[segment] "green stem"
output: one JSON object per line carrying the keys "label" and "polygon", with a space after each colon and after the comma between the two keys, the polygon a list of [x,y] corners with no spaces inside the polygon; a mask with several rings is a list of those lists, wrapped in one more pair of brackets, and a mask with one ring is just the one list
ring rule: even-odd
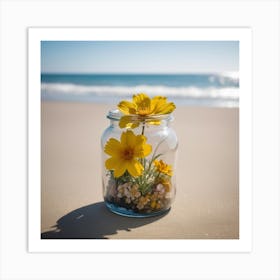
{"label": "green stem", "polygon": [[143,121],[142,132],[141,134],[144,135],[145,127],[145,121]]}
{"label": "green stem", "polygon": [[[144,137],[145,125],[145,121],[143,121],[142,130],[141,135],[143,135]],[[141,159],[140,161],[141,163],[144,167],[145,169],[144,163],[144,159]]]}
{"label": "green stem", "polygon": [[165,141],[167,137],[164,138],[160,141],[156,147],[151,159],[150,163],[149,161],[148,171],[149,173],[152,164],[154,160],[162,155],[163,154],[160,154],[156,155],[156,153],[160,145]]}
{"label": "green stem", "polygon": [[152,162],[156,154],[157,150],[162,143],[167,139],[167,136],[161,140],[156,147],[152,157]]}
{"label": "green stem", "polygon": [[159,179],[161,172],[158,172],[158,173],[154,181],[155,182]]}

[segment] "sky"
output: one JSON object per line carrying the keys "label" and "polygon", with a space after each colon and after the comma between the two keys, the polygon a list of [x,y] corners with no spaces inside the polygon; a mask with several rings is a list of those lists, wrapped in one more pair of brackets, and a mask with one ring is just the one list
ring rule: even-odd
{"label": "sky", "polygon": [[41,41],[41,72],[44,73],[198,73],[237,72],[239,69],[239,41]]}

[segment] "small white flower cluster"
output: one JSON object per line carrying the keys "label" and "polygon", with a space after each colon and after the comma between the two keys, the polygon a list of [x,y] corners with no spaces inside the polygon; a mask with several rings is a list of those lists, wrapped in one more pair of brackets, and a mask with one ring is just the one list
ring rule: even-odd
{"label": "small white flower cluster", "polygon": [[134,200],[140,197],[141,195],[141,194],[138,189],[138,186],[134,184],[130,183],[132,182],[128,182],[118,186],[117,191],[118,191],[117,196],[117,197],[121,198],[125,198],[125,202],[127,203],[131,203]]}
{"label": "small white flower cluster", "polygon": [[117,196],[118,198],[122,198],[124,199],[126,203],[130,204],[131,203],[135,204],[138,209],[141,210],[148,206],[152,209],[161,209],[165,205],[168,194],[166,187],[162,184],[161,183],[157,184],[153,193],[149,193],[145,195],[141,195],[141,194],[138,189],[138,185],[130,182],[127,182],[117,187]]}
{"label": "small white flower cluster", "polygon": [[113,199],[117,202],[120,202],[120,199],[127,204],[133,204],[132,209],[135,207],[139,210],[148,212],[155,211],[168,207],[171,197],[171,181],[163,181],[153,186],[152,191],[145,194],[141,194],[139,190],[139,185],[135,183],[129,182],[124,183],[117,186],[116,181],[111,179],[108,181],[108,185],[107,194],[109,199]]}
{"label": "small white flower cluster", "polygon": [[159,197],[163,197],[166,191],[164,186],[162,184],[158,184],[156,187],[156,191],[157,191]]}

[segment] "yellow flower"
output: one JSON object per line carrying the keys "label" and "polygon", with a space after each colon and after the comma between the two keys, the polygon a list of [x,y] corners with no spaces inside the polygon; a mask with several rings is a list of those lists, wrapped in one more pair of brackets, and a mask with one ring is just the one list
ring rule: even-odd
{"label": "yellow flower", "polygon": [[137,159],[146,157],[150,154],[152,149],[151,145],[146,144],[146,137],[142,135],[136,135],[131,131],[127,131],[122,133],[120,141],[119,141],[114,138],[110,138],[107,142],[104,149],[105,153],[111,156],[105,163],[106,168],[110,170],[114,170],[114,177],[119,177],[125,173],[126,169],[132,176],[136,177],[141,175],[143,171],[144,167]]}
{"label": "yellow flower", "polygon": [[161,160],[160,161],[156,160],[155,159],[154,164],[158,172],[168,175],[168,176],[172,176],[173,174],[172,170],[172,166],[167,164]]}
{"label": "yellow flower", "polygon": [[[173,102],[167,102],[167,97],[157,96],[150,99],[145,93],[141,93],[133,96],[132,102],[126,101],[121,101],[118,105],[118,107],[123,114],[126,114],[120,119],[119,126],[122,128],[128,127],[133,128],[138,127],[141,121],[145,120],[146,117],[168,114],[172,112],[176,107]],[[148,120],[147,122],[151,124],[158,125],[160,124],[160,120]]]}
{"label": "yellow flower", "polygon": [[171,190],[171,186],[172,188],[171,183],[172,182],[164,180],[162,181],[161,182],[161,183],[164,187],[166,192],[170,192]]}

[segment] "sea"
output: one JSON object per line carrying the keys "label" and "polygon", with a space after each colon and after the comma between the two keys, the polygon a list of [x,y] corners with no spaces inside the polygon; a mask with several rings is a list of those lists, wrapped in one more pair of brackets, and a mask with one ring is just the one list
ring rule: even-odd
{"label": "sea", "polygon": [[239,107],[239,81],[238,72],[227,73],[189,74],[46,74],[48,73],[41,74],[41,100],[56,101],[66,101],[89,102],[115,104],[122,100],[130,100],[133,94],[141,93],[145,93],[150,96],[166,96],[169,101],[173,101],[177,105],[201,106],[216,107]]}

